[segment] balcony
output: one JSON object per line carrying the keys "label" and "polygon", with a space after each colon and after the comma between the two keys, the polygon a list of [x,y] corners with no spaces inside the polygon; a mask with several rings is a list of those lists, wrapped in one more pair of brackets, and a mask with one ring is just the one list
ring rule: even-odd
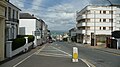
{"label": "balcony", "polygon": [[[109,30],[96,30],[96,35],[111,35],[111,31]],[[94,33],[94,30],[86,30],[88,31],[84,30],[77,30],[76,33],[85,34],[87,31],[87,35],[91,35],[91,33]]]}
{"label": "balcony", "polygon": [[[87,26],[94,26],[94,22],[87,22],[87,25],[86,22],[82,22],[77,24],[76,23],[76,27]],[[96,26],[100,26],[98,27],[105,26],[106,27],[107,26],[111,26],[111,23],[107,22],[96,22]]]}
{"label": "balcony", "polygon": [[10,21],[19,23],[19,20],[18,19],[10,18],[7,20],[5,21]]}
{"label": "balcony", "polygon": [[76,20],[79,21],[81,19],[83,19],[87,17],[84,15],[81,16],[77,16]]}
{"label": "balcony", "polygon": [[86,26],[85,22],[81,22],[81,23],[76,24],[76,27]]}

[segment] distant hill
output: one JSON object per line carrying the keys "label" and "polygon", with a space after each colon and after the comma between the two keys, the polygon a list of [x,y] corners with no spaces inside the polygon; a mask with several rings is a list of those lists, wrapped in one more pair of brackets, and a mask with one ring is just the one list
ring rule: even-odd
{"label": "distant hill", "polygon": [[63,34],[68,32],[64,31],[53,31],[52,29],[51,34],[53,36],[60,35],[64,35]]}

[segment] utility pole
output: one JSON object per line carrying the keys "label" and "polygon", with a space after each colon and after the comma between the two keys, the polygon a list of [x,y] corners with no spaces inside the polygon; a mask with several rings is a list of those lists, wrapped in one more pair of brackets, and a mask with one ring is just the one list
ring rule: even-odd
{"label": "utility pole", "polygon": [[111,34],[113,30],[113,5],[111,1],[110,0],[106,0],[110,3],[111,9]]}
{"label": "utility pole", "polygon": [[87,12],[86,10],[85,17],[86,15],[85,26],[85,44],[87,44]]}
{"label": "utility pole", "polygon": [[96,13],[94,9],[94,47],[96,44]]}
{"label": "utility pole", "polygon": [[[111,1],[110,0],[106,0],[110,3],[111,9],[111,39],[112,37],[113,27],[113,5]],[[112,44],[112,39],[111,40],[111,43],[110,48]]]}

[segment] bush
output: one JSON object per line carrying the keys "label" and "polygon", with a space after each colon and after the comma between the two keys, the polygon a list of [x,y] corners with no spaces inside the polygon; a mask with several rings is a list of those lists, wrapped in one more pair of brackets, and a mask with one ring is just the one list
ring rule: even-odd
{"label": "bush", "polygon": [[35,38],[33,35],[28,35],[28,43],[33,42]]}
{"label": "bush", "polygon": [[25,38],[17,38],[13,40],[12,45],[12,50],[14,50],[25,45],[26,41]]}
{"label": "bush", "polygon": [[28,43],[33,42],[35,38],[33,35],[17,35],[17,39],[18,38],[28,37]]}
{"label": "bush", "polygon": [[63,38],[63,41],[67,41],[67,38]]}

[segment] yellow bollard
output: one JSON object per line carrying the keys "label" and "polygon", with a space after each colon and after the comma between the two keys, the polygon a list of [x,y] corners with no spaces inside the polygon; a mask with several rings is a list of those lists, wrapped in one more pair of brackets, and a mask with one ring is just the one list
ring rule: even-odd
{"label": "yellow bollard", "polygon": [[73,47],[73,52],[72,61],[74,62],[78,62],[78,48],[77,47]]}

